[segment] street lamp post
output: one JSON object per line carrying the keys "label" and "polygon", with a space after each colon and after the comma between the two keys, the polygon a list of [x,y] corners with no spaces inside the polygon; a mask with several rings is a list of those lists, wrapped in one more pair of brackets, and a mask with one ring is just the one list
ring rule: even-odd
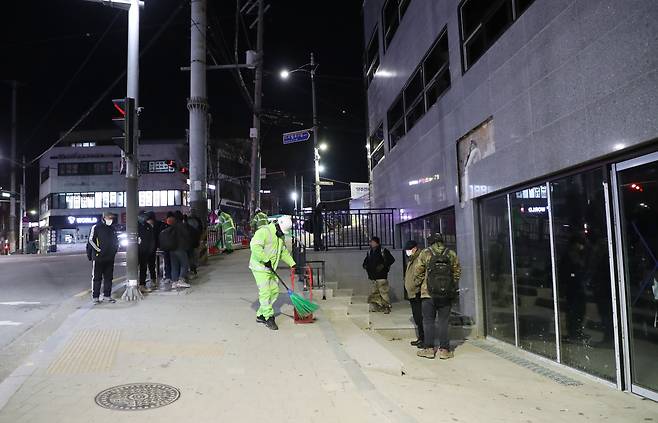
{"label": "street lamp post", "polygon": [[25,215],[26,207],[26,163],[24,155],[23,157],[22,164],[16,161],[9,158],[0,156],[0,160],[5,160],[9,162],[14,166],[21,167],[22,169],[22,185],[19,190],[19,192],[11,192],[10,201],[15,201],[16,194],[20,195],[19,196],[20,207],[19,216],[20,214],[19,223],[19,250],[24,253],[23,228],[23,224],[22,220]]}
{"label": "street lamp post", "polygon": [[[315,62],[314,53],[310,53],[310,63],[291,71],[285,70],[281,71],[280,75],[282,79],[287,79],[292,73],[299,72],[307,72],[310,74],[312,94],[313,127],[313,155],[315,182],[315,204],[317,205],[321,202],[320,191],[320,167],[319,163],[320,159],[318,140],[318,132],[319,128],[317,114],[317,105],[315,79],[315,73],[316,69],[319,65]],[[308,70],[305,68],[307,67],[311,68]]]}

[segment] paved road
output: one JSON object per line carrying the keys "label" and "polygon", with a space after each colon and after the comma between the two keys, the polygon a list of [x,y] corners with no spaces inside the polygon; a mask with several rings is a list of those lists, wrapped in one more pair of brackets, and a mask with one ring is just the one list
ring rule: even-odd
{"label": "paved road", "polygon": [[[12,358],[16,359],[15,355],[27,353],[31,348],[57,328],[56,320],[65,318],[67,314],[90,298],[89,294],[91,275],[91,266],[84,254],[43,256],[30,255],[22,256],[0,256],[0,360],[9,358],[10,350]],[[115,268],[115,280],[125,275],[125,253],[119,254]],[[38,336],[30,336],[30,329],[46,326]],[[0,381],[3,371],[4,365],[0,365]],[[17,348],[15,344],[23,343],[22,347]]]}

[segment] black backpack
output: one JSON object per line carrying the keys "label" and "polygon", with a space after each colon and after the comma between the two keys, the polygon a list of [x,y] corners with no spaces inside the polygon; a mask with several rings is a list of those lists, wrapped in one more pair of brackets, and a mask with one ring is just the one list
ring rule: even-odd
{"label": "black backpack", "polygon": [[172,251],[176,250],[178,246],[176,228],[173,226],[169,226],[161,231],[159,235],[159,246],[161,250],[166,251]]}
{"label": "black backpack", "polygon": [[430,248],[432,256],[427,266],[426,277],[428,291],[430,296],[437,299],[453,299],[457,294],[457,288],[452,273],[451,262],[447,247],[442,253],[438,254]]}

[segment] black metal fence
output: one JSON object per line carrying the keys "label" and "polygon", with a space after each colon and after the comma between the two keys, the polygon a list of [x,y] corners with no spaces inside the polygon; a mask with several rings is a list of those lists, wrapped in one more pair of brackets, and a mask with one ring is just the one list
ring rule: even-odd
{"label": "black metal fence", "polygon": [[307,212],[299,213],[293,216],[294,224],[293,229],[295,238],[307,248],[317,250],[323,250],[341,248],[357,248],[361,249],[368,246],[370,238],[374,236],[380,237],[382,246],[395,247],[395,214],[398,209],[346,209],[344,210],[325,210],[321,212]]}

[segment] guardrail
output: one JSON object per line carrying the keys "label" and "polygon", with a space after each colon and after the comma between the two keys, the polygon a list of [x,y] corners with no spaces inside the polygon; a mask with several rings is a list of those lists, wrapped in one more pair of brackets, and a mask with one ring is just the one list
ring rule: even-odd
{"label": "guardrail", "polygon": [[339,248],[368,248],[370,237],[379,236],[382,246],[395,247],[395,213],[398,209],[345,209],[343,210],[325,210],[320,213],[314,212],[308,212],[298,213],[293,216],[294,224],[293,235],[306,246],[315,250],[323,250]]}

